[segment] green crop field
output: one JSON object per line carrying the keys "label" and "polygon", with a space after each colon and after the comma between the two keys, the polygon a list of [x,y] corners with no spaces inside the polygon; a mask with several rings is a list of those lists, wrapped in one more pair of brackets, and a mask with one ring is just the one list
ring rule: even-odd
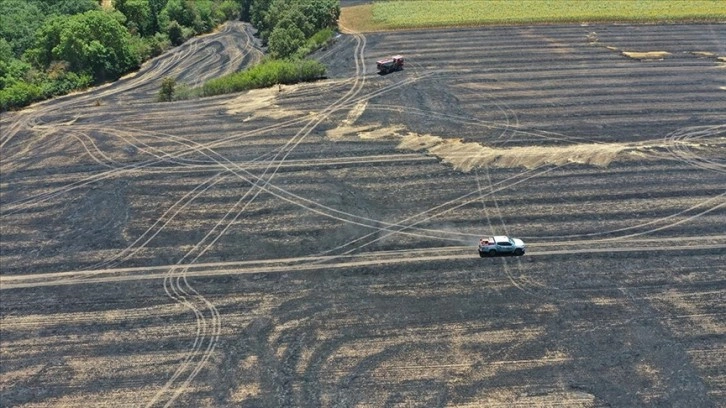
{"label": "green crop field", "polygon": [[458,26],[496,24],[623,21],[633,22],[726,21],[726,1],[722,0],[524,0],[517,1],[504,0],[395,0],[391,1],[379,1],[367,5],[343,8],[340,22],[347,28],[363,31],[403,28]]}

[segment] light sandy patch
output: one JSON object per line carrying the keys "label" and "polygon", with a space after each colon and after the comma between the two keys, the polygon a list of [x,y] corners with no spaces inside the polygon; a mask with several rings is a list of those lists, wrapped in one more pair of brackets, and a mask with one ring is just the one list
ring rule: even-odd
{"label": "light sandy patch", "polygon": [[726,62],[726,56],[723,56],[721,57],[716,58],[720,61]]}
{"label": "light sandy patch", "polygon": [[[0,392],[3,392],[9,389],[12,389],[14,384],[27,379],[39,376],[41,371],[48,365],[44,363],[42,364],[38,364],[26,366],[16,370],[9,370],[3,373],[0,373]],[[6,353],[5,357],[8,357]]]}
{"label": "light sandy patch", "polygon": [[545,354],[543,358],[543,359],[547,360],[556,361],[561,361],[570,360],[570,359],[569,355],[565,352],[560,350],[548,350]]}
{"label": "light sandy patch", "polygon": [[399,138],[400,136],[399,132],[405,130],[404,126],[400,125],[392,125],[394,126],[382,127],[377,129],[373,129],[357,133],[361,139],[368,140],[375,140],[388,139]]}
{"label": "light sandy patch", "polygon": [[[453,87],[469,91],[482,92],[484,93],[503,89],[508,90],[516,90],[519,95],[526,96],[538,96],[541,92],[522,82],[511,80],[504,80],[497,78],[495,83],[485,81],[492,79],[489,75],[479,77],[477,81],[457,83]],[[467,96],[463,95],[459,96],[464,98]]]}
{"label": "light sandy patch", "polygon": [[[722,292],[702,292],[698,294],[687,294],[681,293],[675,290],[671,290],[658,297],[663,302],[670,304],[680,312],[675,318],[686,319],[691,322],[701,330],[701,334],[722,336],[726,334],[726,326],[720,321],[718,313],[714,313],[709,309],[698,307],[701,305],[706,305],[710,303],[706,299],[711,296],[721,296]],[[693,326],[691,326],[689,335],[694,335],[695,331]]]}
{"label": "light sandy patch", "polygon": [[501,388],[488,392],[484,395],[464,405],[458,405],[462,407],[530,407],[534,408],[555,407],[563,406],[570,407],[593,407],[595,403],[595,399],[594,395],[588,393],[576,391],[564,391],[544,393],[535,393],[535,395],[529,395],[524,389],[520,390],[511,388]]}
{"label": "light sandy patch", "polygon": [[490,165],[507,168],[523,167],[529,169],[549,164],[556,165],[561,165],[569,163],[577,163],[605,167],[613,161],[619,153],[628,148],[624,144],[583,144],[567,146],[552,146],[542,147],[536,146],[505,149],[494,149],[475,143],[465,143],[458,140],[448,140],[429,149],[430,152],[456,168],[466,172],[479,167]]}
{"label": "light sandy patch", "polygon": [[694,51],[690,53],[697,56],[708,57],[714,57],[717,55],[711,52],[699,51]]}
{"label": "light sandy patch", "polygon": [[[433,296],[438,294],[443,295],[453,295],[468,294],[476,292],[478,288],[473,286],[465,289],[457,288],[443,288],[439,287],[431,288],[392,288],[388,286],[382,285],[371,287],[369,291],[371,294],[389,296],[402,297],[411,296],[409,297],[422,296]],[[511,287],[511,282],[508,280],[502,280],[500,281],[487,281],[486,284],[488,289],[495,290],[505,290]]]}
{"label": "light sandy patch", "polygon": [[187,310],[180,305],[173,304],[169,305],[163,305],[133,309],[118,310],[91,312],[81,312],[57,313],[52,315],[42,314],[37,314],[22,316],[5,316],[0,322],[4,329],[13,331],[34,330],[47,327],[52,327],[61,323],[65,325],[119,322],[143,322],[151,316],[158,317],[171,317],[187,313]]}
{"label": "light sandy patch", "polygon": [[[484,330],[482,329],[470,334],[453,336],[451,335],[459,333],[454,325],[450,325],[446,328],[447,336],[452,337],[460,338],[463,344],[475,345],[490,344],[509,344],[515,342],[533,341],[534,339],[542,337],[545,333],[544,329],[539,327],[516,330],[505,329],[497,330]],[[469,328],[463,327],[459,331],[467,332]]]}
{"label": "light sandy patch", "polygon": [[634,59],[643,60],[662,60],[667,56],[672,55],[668,52],[662,51],[638,52],[634,52],[622,51],[622,54],[627,57]]}
{"label": "light sandy patch", "polygon": [[401,125],[394,125],[386,127],[377,124],[356,126],[343,126],[327,131],[326,135],[333,139],[339,139],[344,136],[356,134],[363,140],[399,139],[398,150],[424,151],[435,156],[459,170],[466,172],[489,165],[508,168],[524,167],[529,169],[549,164],[558,165],[577,163],[602,167],[606,167],[622,152],[636,149],[628,145],[615,143],[582,144],[563,146],[536,146],[505,148],[493,148],[472,142],[464,142],[460,139],[448,139],[428,134],[421,135],[413,132],[403,133],[405,127]]}
{"label": "light sandy patch", "polygon": [[305,325],[308,324],[309,318],[302,318],[298,319],[294,319],[275,325],[273,330],[269,335],[268,340],[270,344],[281,344],[276,350],[276,354],[278,358],[282,359],[290,344],[282,340],[281,337],[288,333],[304,330]]}
{"label": "light sandy patch", "polygon": [[326,136],[332,139],[340,139],[346,136],[352,136],[357,135],[362,132],[366,132],[372,130],[379,129],[381,125],[377,124],[369,124],[371,125],[349,126],[340,126],[334,129],[326,130]]}
{"label": "light sandy patch", "polygon": [[559,309],[556,305],[552,304],[543,304],[534,309],[534,312],[539,313],[555,313],[559,311]]}
{"label": "light sandy patch", "polygon": [[341,126],[352,126],[364,112],[367,106],[368,101],[362,101],[355,105],[348,114],[346,119],[342,121]]}
{"label": "light sandy patch", "polygon": [[[543,335],[545,331],[540,328],[520,330],[494,330],[451,324],[433,331],[429,328],[405,329],[396,333],[399,339],[395,344],[410,346],[390,355],[371,371],[376,378],[395,378],[415,381],[446,377],[474,377],[479,380],[490,378],[501,372],[508,372],[556,364],[571,360],[564,353],[535,359],[520,360],[498,359],[505,356],[499,354],[495,356],[472,354],[470,348],[485,345],[494,349],[514,343],[531,342]],[[375,344],[357,342],[354,347],[347,345],[339,349],[335,361],[346,361],[349,366],[354,367],[377,353],[384,352],[394,344],[387,341],[381,341]],[[433,349],[425,345],[451,340],[450,347]],[[337,366],[338,371],[345,367]]]}
{"label": "light sandy patch", "polygon": [[250,370],[258,366],[258,357],[254,355],[251,355],[246,358],[240,362],[240,367],[245,370]]}
{"label": "light sandy patch", "polygon": [[660,374],[660,370],[656,367],[646,362],[641,362],[636,366],[636,370],[638,374],[650,380],[652,384],[659,384],[662,379]]}
{"label": "light sandy patch", "polygon": [[293,86],[282,86],[268,88],[251,90],[233,99],[226,103],[227,114],[234,115],[242,115],[246,116],[245,121],[251,120],[255,118],[264,117],[275,119],[280,119],[303,114],[306,112],[298,110],[282,108],[275,103],[278,95],[283,92],[294,92],[297,88]]}
{"label": "light sandy patch", "polygon": [[496,161],[499,156],[496,150],[476,143],[471,143],[463,142],[459,139],[447,139],[444,142],[429,148],[429,152],[442,159],[443,162],[451,164],[452,166],[465,172],[471,171],[472,169],[488,165]]}
{"label": "light sandy patch", "polygon": [[260,393],[261,388],[259,383],[255,382],[251,384],[241,384],[236,387],[232,392],[231,397],[232,401],[239,403],[243,402],[247,399],[257,397]]}
{"label": "light sandy patch", "polygon": [[180,352],[154,352],[156,353],[125,354],[121,357],[111,354],[107,356],[88,356],[68,357],[63,360],[66,365],[74,371],[74,381],[81,383],[89,383],[100,378],[115,378],[119,380],[146,377],[157,377],[165,375],[170,367],[174,367],[180,359],[186,358],[186,353]]}
{"label": "light sandy patch", "polygon": [[509,87],[500,82],[496,84],[476,82],[464,82],[454,85],[457,87],[463,88],[469,90],[482,91],[507,89],[511,89],[515,87],[520,88],[522,86],[514,82],[509,82],[506,84],[514,84],[514,86]]}
{"label": "light sandy patch", "polygon": [[663,383],[663,379],[659,369],[651,364],[643,362],[636,366],[636,370],[639,375],[649,381],[649,386],[646,388],[638,392],[638,394],[642,400],[648,403],[656,401],[659,397],[663,395],[664,390]]}
{"label": "light sandy patch", "polygon": [[619,302],[612,298],[598,297],[594,297],[592,298],[591,299],[592,303],[599,306],[606,306],[615,305]]}
{"label": "light sandy patch", "polygon": [[126,388],[100,394],[91,392],[85,392],[79,387],[77,392],[54,397],[43,398],[41,403],[30,403],[21,405],[25,408],[67,407],[86,407],[90,406],[99,407],[137,406],[140,401],[146,401],[152,398],[158,390],[148,386],[144,386],[142,390],[138,387],[135,389]]}
{"label": "light sandy patch", "polygon": [[719,87],[719,89],[724,90],[726,90],[726,86],[723,86]]}
{"label": "light sandy patch", "polygon": [[418,151],[423,150],[427,150],[431,148],[436,145],[443,143],[444,139],[440,137],[426,134],[427,135],[420,135],[413,133],[409,133],[406,135],[402,136],[402,140],[397,147],[397,149]]}
{"label": "light sandy patch", "polygon": [[723,371],[723,361],[726,361],[726,348],[722,347],[721,348],[705,349],[695,349],[687,350],[687,353],[691,362],[700,369],[704,371],[709,371],[713,373],[718,372],[720,374],[709,377],[709,381],[713,384],[722,384],[726,387],[726,372]]}
{"label": "light sandy patch", "polygon": [[534,33],[529,31],[525,31],[520,34],[524,37],[532,39],[539,40],[548,44],[547,50],[553,52],[561,54],[569,54],[575,52],[574,48],[570,47],[565,43],[558,41],[556,39],[539,34]]}

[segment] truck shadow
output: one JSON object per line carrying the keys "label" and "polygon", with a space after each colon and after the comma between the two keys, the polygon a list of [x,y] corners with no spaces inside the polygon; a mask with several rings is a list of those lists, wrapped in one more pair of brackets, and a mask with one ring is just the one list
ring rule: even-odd
{"label": "truck shadow", "polygon": [[403,71],[403,68],[399,68],[401,69],[390,71],[380,71],[376,73],[380,76],[385,76],[391,74],[392,74],[399,71]]}

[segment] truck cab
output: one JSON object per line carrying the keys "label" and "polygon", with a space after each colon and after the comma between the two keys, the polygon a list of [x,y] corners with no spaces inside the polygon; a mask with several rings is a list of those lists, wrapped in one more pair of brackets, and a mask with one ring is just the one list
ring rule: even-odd
{"label": "truck cab", "polygon": [[385,74],[403,69],[404,63],[404,57],[400,55],[395,55],[395,56],[377,61],[377,68],[380,74]]}

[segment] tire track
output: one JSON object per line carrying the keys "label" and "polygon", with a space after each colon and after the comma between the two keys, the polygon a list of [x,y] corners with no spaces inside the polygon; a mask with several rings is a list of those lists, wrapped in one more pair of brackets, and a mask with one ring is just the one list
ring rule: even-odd
{"label": "tire track", "polygon": [[[172,393],[164,406],[170,406],[186,389],[191,382],[206,364],[217,344],[221,326],[219,314],[215,306],[193,288],[186,279],[188,267],[183,267],[180,273],[175,275],[173,267],[169,272],[169,278],[164,280],[166,294],[176,301],[182,303],[194,312],[198,323],[198,329],[192,349],[188,356],[162,388],[146,406],[154,406],[167,392]],[[318,116],[309,122],[288,141],[268,163],[262,174],[252,186],[237,202],[207,235],[177,263],[182,264],[190,257],[189,264],[195,263],[228,229],[271,181],[292,150],[341,104],[359,93],[365,81],[365,66],[363,55],[365,48],[365,36],[356,35],[356,48],[354,53],[356,62],[356,80],[351,90],[333,103]],[[205,317],[196,306],[187,301],[188,292],[180,286],[180,281],[184,281],[184,285],[210,312],[211,333],[207,334],[207,325]],[[180,378],[200,352],[197,362],[183,381],[175,390],[171,389],[178,378]],[[206,349],[201,352],[202,342],[209,340]],[[176,286],[170,284],[171,290],[167,290],[168,282],[176,282]],[[231,221],[225,221],[229,216]],[[219,227],[219,232],[214,231]],[[269,176],[265,178],[269,170]]]}
{"label": "tire track", "polygon": [[667,135],[664,141],[665,145],[668,150],[675,158],[695,167],[698,168],[723,174],[726,174],[726,161],[722,159],[720,161],[716,158],[712,159],[698,154],[690,147],[694,144],[706,144],[710,140],[714,140],[713,144],[720,144],[722,152],[726,152],[726,123],[720,125],[689,127],[679,129]]}
{"label": "tire track", "polygon": [[[40,274],[35,277],[0,276],[0,290],[6,293],[21,293],[21,288],[85,285],[77,288],[90,288],[91,284],[105,283],[115,287],[118,282],[138,282],[141,286],[143,282],[164,280],[163,286],[169,298],[173,300],[171,308],[185,309],[179,314],[193,316],[192,327],[181,323],[171,326],[185,332],[191,328],[194,331],[190,337],[191,348],[174,363],[155,360],[165,367],[179,368],[177,364],[182,361],[187,367],[175,376],[174,381],[153,405],[168,405],[179,404],[180,397],[190,391],[190,388],[200,381],[200,374],[210,366],[211,359],[224,344],[224,337],[214,336],[226,328],[231,331],[228,321],[222,322],[217,307],[224,312],[217,299],[217,292],[214,298],[206,291],[201,290],[199,285],[190,280],[194,278],[245,274],[278,274],[283,283],[287,273],[307,278],[306,272],[312,275],[340,271],[354,290],[360,290],[363,293],[371,281],[362,280],[349,283],[359,277],[357,268],[360,264],[362,276],[371,272],[390,269],[395,271],[411,271],[411,268],[424,269],[424,266],[432,263],[453,264],[453,267],[464,270],[476,270],[481,264],[477,263],[475,248],[472,245],[406,249],[401,251],[360,251],[367,246],[356,246],[362,244],[370,245],[369,241],[375,238],[372,236],[329,253],[328,256],[309,256],[295,259],[268,259],[264,261],[203,263],[204,254],[210,253],[224,235],[229,234],[235,226],[234,217],[251,208],[252,200],[263,201],[255,194],[271,194],[273,211],[289,203],[302,210],[303,215],[320,215],[347,225],[358,226],[378,232],[375,234],[410,234],[424,239],[449,240],[453,244],[479,237],[480,234],[471,234],[466,231],[444,231],[437,228],[425,228],[426,221],[460,208],[459,204],[472,205],[482,200],[493,200],[494,206],[485,207],[489,225],[501,223],[503,229],[514,228],[513,220],[505,223],[509,219],[500,207],[507,199],[520,199],[521,195],[506,193],[506,181],[522,183],[524,177],[532,176],[543,167],[494,183],[491,176],[497,174],[489,172],[494,170],[486,166],[488,187],[477,171],[474,180],[464,179],[477,186],[472,195],[463,197],[463,194],[469,194],[465,185],[457,201],[457,198],[437,210],[434,204],[426,203],[420,208],[417,206],[412,219],[394,220],[390,222],[376,219],[385,217],[360,217],[334,205],[324,205],[327,201],[314,202],[319,197],[307,198],[305,193],[294,193],[299,190],[285,188],[283,170],[297,167],[314,170],[315,166],[336,165],[340,163],[369,163],[368,159],[351,159],[349,156],[341,159],[309,159],[306,150],[299,160],[293,153],[304,149],[306,140],[301,141],[312,133],[305,134],[308,125],[312,131],[322,123],[314,124],[309,116],[290,122],[286,126],[293,128],[294,136],[273,135],[288,143],[281,147],[276,138],[274,143],[264,144],[265,151],[251,159],[238,160],[224,149],[234,146],[236,142],[244,143],[246,137],[253,133],[241,130],[227,139],[226,144],[216,144],[201,134],[214,126],[205,127],[203,129],[146,133],[140,119],[135,127],[124,121],[123,126],[116,126],[114,119],[119,123],[124,114],[118,113],[117,118],[105,119],[109,125],[119,128],[105,131],[102,126],[80,128],[76,122],[76,133],[72,136],[74,145],[94,159],[94,165],[102,166],[110,177],[122,177],[129,174],[184,174],[185,172],[204,171],[203,176],[196,176],[194,183],[189,185],[184,197],[176,201],[176,197],[163,207],[163,214],[150,220],[151,227],[142,230],[137,240],[111,257],[93,265],[86,271],[73,270],[56,274]],[[270,358],[269,361],[261,358],[259,370],[274,371],[270,381],[274,386],[279,384],[285,392],[283,401],[292,405],[306,405],[304,402],[321,405],[330,400],[326,397],[345,394],[340,390],[340,386],[347,385],[356,391],[379,390],[383,394],[391,389],[389,383],[404,390],[417,380],[401,379],[398,383],[390,378],[403,370],[428,370],[432,379],[444,375],[449,376],[451,372],[440,373],[440,367],[435,363],[429,366],[410,361],[419,357],[401,349],[400,352],[370,356],[370,348],[367,352],[369,357],[367,360],[364,352],[352,366],[332,361],[331,357],[339,357],[344,352],[336,353],[335,345],[356,345],[356,337],[347,338],[341,333],[349,329],[347,317],[334,314],[351,313],[352,309],[341,304],[347,298],[334,293],[330,303],[319,309],[302,307],[302,311],[313,317],[296,325],[292,322],[278,330],[276,328],[262,332],[255,340],[264,343],[267,355],[264,350],[257,350],[259,354]],[[619,231],[608,235],[591,235],[589,239],[567,243],[575,246],[575,251],[564,252],[548,247],[547,236],[527,242],[532,250],[527,256],[550,261],[550,258],[574,259],[577,254],[593,255],[590,257],[600,260],[612,253],[612,259],[618,258],[618,254],[626,255],[628,251],[633,251],[628,257],[638,257],[640,252],[654,251],[654,255],[660,254],[667,256],[677,241],[685,249],[711,255],[724,250],[724,238],[699,235],[694,229],[692,236],[664,237],[647,238],[647,234],[695,221],[702,216],[720,214],[723,208],[723,196],[712,193],[716,189],[708,185],[718,181],[714,176],[703,182],[704,190],[692,189],[703,197],[703,190],[708,192],[709,197],[701,198],[699,203],[693,202],[676,215],[672,214],[658,219],[639,222],[635,218],[626,218],[628,224],[637,223],[637,225],[628,225],[626,228],[609,228],[612,231]],[[192,202],[209,194],[210,183],[218,186],[230,180],[242,181],[252,192],[236,208],[233,200],[225,201],[230,195],[228,192],[220,201],[227,211],[223,218],[221,212],[217,224],[208,233],[211,235],[195,243],[199,248],[188,252],[183,264],[137,268],[118,268],[126,260],[130,259],[149,243],[161,231],[172,227],[172,219],[189,212]],[[411,109],[405,112],[422,118],[429,115],[443,121],[471,124],[475,132],[478,126],[490,126],[487,129],[499,129],[493,133],[501,143],[530,143],[526,138],[543,141],[544,143],[575,142],[575,131],[571,137],[566,134],[571,132],[554,127],[541,126],[523,115],[520,121],[507,112],[521,113],[522,106],[510,103],[512,100],[505,96],[499,109],[496,106],[502,95],[492,92],[471,103],[481,103],[483,101],[494,108],[498,116],[503,116],[502,121],[487,121],[485,115],[474,119],[463,115],[454,117],[456,115]],[[668,135],[673,140],[663,142],[672,145],[668,152],[662,154],[662,158],[681,160],[690,167],[702,169],[704,174],[723,174],[722,163],[717,156],[706,156],[691,144],[714,141],[712,136],[706,136],[707,120],[701,129],[701,124],[681,129]],[[99,141],[107,136],[116,137],[134,146],[157,164],[137,168],[136,173],[119,171],[107,167],[117,165],[108,161],[114,159],[113,151],[104,149]],[[497,276],[497,282],[504,281],[505,275],[498,269],[503,264],[509,280],[536,294],[541,293],[535,281],[517,275],[517,266],[506,258],[498,259],[490,264],[495,265],[494,273]],[[289,312],[290,307],[259,311],[265,319],[269,313],[272,325],[286,324],[292,321],[295,312]],[[452,402],[472,389],[473,385],[451,385],[449,377],[433,383],[442,385],[454,397],[441,394],[440,397]],[[378,336],[386,340],[390,333],[401,329],[400,322],[386,322],[382,328],[380,323],[371,323],[370,331],[363,335]],[[336,109],[332,110],[328,119],[343,110],[354,107],[358,101],[368,100],[376,96],[363,90],[348,101],[342,102]],[[505,357],[491,363],[526,369],[526,358],[514,354],[511,359],[508,356],[509,351],[493,350],[505,353]],[[204,113],[194,112],[194,120],[207,121],[214,110],[222,106],[215,101],[204,101]],[[415,324],[434,326],[436,323],[427,318],[401,323],[408,329]],[[324,297],[309,297],[304,293],[297,295],[298,304],[305,306],[308,302],[316,302]],[[380,401],[394,404],[403,401],[395,399],[403,393],[388,393],[388,401],[383,397]],[[553,80],[552,90],[562,86],[562,78],[552,77],[537,77],[544,80]],[[577,287],[571,290],[599,290],[606,297],[609,296],[608,287],[589,288]],[[508,341],[509,350],[518,350],[527,340],[520,338],[519,343],[512,344],[512,340]],[[239,354],[239,350],[225,350],[232,364],[237,363],[234,359]],[[264,394],[255,399],[251,397],[242,403],[268,402]],[[400,357],[401,363],[395,366],[386,366],[386,359]],[[229,390],[214,386],[213,395],[228,395]],[[380,107],[370,103],[369,110],[390,111],[389,107]],[[590,140],[586,131],[577,134],[577,140]],[[427,70],[433,63],[417,64],[415,69]],[[178,104],[179,109],[192,109],[197,106],[194,104]],[[381,156],[380,160],[371,155],[370,161],[386,163],[387,156]],[[354,329],[366,329],[368,321],[352,322],[359,323]],[[326,93],[335,91],[339,85],[326,85]],[[405,92],[407,86],[415,82],[407,82],[395,89]],[[401,287],[399,291],[423,289],[413,286]],[[571,118],[564,118],[563,128],[572,124]],[[272,133],[285,128],[272,126],[267,131]],[[95,132],[105,132],[100,139],[94,139]],[[72,265],[58,263],[58,267],[72,269]],[[325,293],[325,286],[309,290]],[[429,343],[428,340],[419,345],[424,352]],[[546,109],[547,104],[556,102],[548,98],[541,108]],[[162,143],[164,140],[172,140],[175,145],[169,146]],[[430,383],[417,383],[419,387],[432,387]],[[577,176],[577,172],[566,172],[563,176]],[[361,404],[372,400],[362,397],[358,400]],[[616,322],[624,328],[632,322]],[[435,337],[443,329],[430,330]],[[573,239],[577,237],[588,237],[586,233],[573,235]],[[274,287],[290,288],[287,282]],[[658,194],[657,198],[669,199],[671,196]],[[704,238],[708,241],[705,247],[698,242]],[[482,366],[466,365],[470,369],[480,369]],[[52,127],[41,130],[37,128],[34,131],[54,131]],[[564,211],[554,212],[555,216],[564,216]],[[354,81],[345,81],[346,86],[354,86]],[[525,390],[527,392],[537,390],[539,385]],[[395,297],[396,291],[390,290],[388,296]],[[386,343],[395,351],[395,342]],[[233,405],[231,398],[221,403]],[[475,385],[483,384],[468,376]],[[149,393],[139,394],[148,401]],[[674,213],[687,205],[679,204]],[[302,381],[298,370],[305,370]],[[364,314],[369,312],[361,301]],[[509,71],[513,77],[518,68]],[[5,218],[11,222],[20,217]],[[555,384],[542,384],[557,389]],[[234,386],[233,381],[228,381],[225,385]],[[496,49],[492,58],[499,58]],[[156,377],[160,382],[169,378]],[[421,51],[426,55],[426,43]],[[615,128],[613,134],[619,134],[619,128]],[[358,253],[345,254],[350,249]],[[659,317],[651,312],[647,317]],[[331,381],[329,375],[341,381]],[[298,102],[306,103],[309,99],[301,99]],[[616,98],[606,103],[617,103]],[[528,136],[518,131],[533,133]],[[32,203],[23,208],[32,209]],[[248,371],[254,373],[257,368],[251,368]],[[624,120],[618,116],[611,120]],[[578,92],[588,89],[578,87]],[[252,358],[250,365],[258,362]],[[646,258],[637,258],[639,261],[646,261]],[[452,306],[460,306],[461,303],[453,303]],[[482,362],[485,364],[490,360],[485,358]],[[470,402],[465,398],[456,400]],[[524,61],[528,56],[524,56],[519,61]],[[573,199],[582,199],[576,194]],[[457,279],[461,279],[463,274],[457,275]],[[526,187],[526,184],[518,184],[520,187]],[[563,223],[563,229],[570,226]],[[523,349],[522,354],[531,351]],[[327,113],[322,109],[318,114]],[[544,289],[554,288],[553,284]],[[597,140],[605,140],[597,135]],[[14,145],[13,142],[7,143],[8,146]],[[402,160],[406,160],[405,156],[400,156]],[[406,177],[394,180],[406,180]],[[603,131],[603,136],[610,130]],[[459,217],[462,221],[466,215]],[[388,95],[380,92],[377,95]],[[410,183],[415,186],[421,183]],[[76,187],[66,191],[74,191]],[[513,187],[510,191],[514,191],[517,187]],[[379,284],[383,279],[376,280]],[[566,291],[571,289],[565,288],[561,290]],[[583,184],[576,184],[575,188]],[[432,181],[441,181],[441,178]],[[521,297],[527,299],[528,295]]]}
{"label": "tire track", "polygon": [[[448,246],[444,247],[370,252],[353,255],[309,256],[297,258],[269,259],[262,261],[243,261],[204,263],[181,265],[106,269],[50,273],[32,275],[0,276],[0,291],[10,291],[20,289],[72,285],[88,285],[102,283],[169,279],[169,270],[176,268],[186,268],[185,277],[174,275],[182,284],[183,278],[255,274],[302,273],[313,271],[332,270],[346,271],[352,268],[376,266],[380,267],[440,261],[454,261],[479,262],[475,246]],[[674,252],[673,241],[664,241],[660,238],[649,241],[638,240],[618,242],[608,246],[581,240],[576,248],[543,250],[538,248],[545,247],[547,243],[537,242],[531,246],[536,249],[528,252],[527,257],[568,256],[590,254],[615,254],[655,252]],[[689,242],[678,247],[678,251],[705,251],[715,249],[726,250],[726,236],[713,237],[708,244],[703,244],[704,236],[680,237],[678,242]],[[504,257],[494,259],[507,260]],[[622,246],[623,242],[631,245]]]}

